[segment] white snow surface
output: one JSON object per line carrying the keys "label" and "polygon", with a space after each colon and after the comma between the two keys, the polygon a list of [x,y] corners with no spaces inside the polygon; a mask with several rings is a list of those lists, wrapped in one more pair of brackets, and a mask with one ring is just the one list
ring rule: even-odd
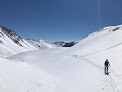
{"label": "white snow surface", "polygon": [[[4,56],[5,57],[9,56],[23,52],[37,50],[43,50],[57,47],[55,45],[54,47],[51,43],[45,42],[47,41],[42,40],[37,43],[35,42],[37,41],[32,41],[36,43],[33,43],[33,44],[29,42],[29,41],[24,39],[20,39],[19,44],[15,43],[16,42],[12,41],[15,40],[13,36],[13,40],[3,32],[1,26],[0,28],[0,56]],[[15,38],[17,37],[16,35]]]}
{"label": "white snow surface", "polygon": [[[122,64],[121,60],[122,54],[121,49],[122,51],[122,25],[117,26],[107,27],[100,30],[91,34],[86,38],[82,40],[77,44],[74,46],[70,48],[59,48],[51,49],[40,51],[30,51],[24,52],[11,56],[7,58],[0,58],[0,92],[122,92]],[[108,59],[110,63],[109,71],[109,75],[105,75],[104,72],[104,63],[106,59]]]}
{"label": "white snow surface", "polygon": [[53,44],[48,42],[41,39],[39,40],[35,41],[37,40],[27,40],[27,42],[28,42],[33,46],[39,49],[39,50],[43,50],[48,49],[56,48],[57,46]]}

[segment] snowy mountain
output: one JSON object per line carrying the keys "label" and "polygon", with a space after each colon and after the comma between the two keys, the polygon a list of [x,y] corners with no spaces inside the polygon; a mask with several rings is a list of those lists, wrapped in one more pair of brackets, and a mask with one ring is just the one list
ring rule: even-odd
{"label": "snowy mountain", "polygon": [[[95,32],[89,35],[85,38],[83,39],[77,44],[72,47],[68,48],[62,47],[60,48],[50,49],[39,51],[41,50],[23,52],[6,58],[2,58],[0,57],[0,91],[3,92],[57,92],[122,92],[122,63],[121,59],[122,55],[122,25],[118,25],[120,26],[116,26],[106,27]],[[109,75],[105,75],[104,72],[104,63],[106,59],[108,59],[110,63],[109,71]]]}
{"label": "snowy mountain", "polygon": [[[105,27],[93,33],[92,33],[82,40],[71,49],[75,48],[79,48],[78,51],[79,53],[82,49],[83,56],[84,54],[88,55],[89,54],[98,52],[103,51],[109,49],[110,49],[119,45],[121,45],[122,41],[121,38],[122,40],[121,36],[122,38],[122,25],[117,25],[119,26],[115,26]],[[76,49],[75,51],[77,52]]]}
{"label": "snowy mountain", "polygon": [[71,47],[79,42],[73,41],[66,42],[64,41],[58,41],[60,42],[55,42],[53,43],[57,45],[55,46],[61,47],[59,46],[64,47]]}
{"label": "snowy mountain", "polygon": [[56,47],[54,46],[53,45],[48,43],[49,42],[41,41],[36,43],[36,42],[33,44],[30,43],[30,41],[28,41],[24,39],[23,39],[19,36],[16,34],[16,32],[3,26],[0,26],[0,56],[8,56],[16,54],[22,52],[34,50],[38,50],[50,48]]}
{"label": "snowy mountain", "polygon": [[39,49],[40,50],[42,50],[54,48],[58,47],[54,44],[48,42],[41,39],[39,40],[35,40],[27,39],[26,41],[32,45],[33,46]]}
{"label": "snowy mountain", "polygon": [[65,45],[65,42],[63,41],[58,41],[60,42],[54,42],[54,44],[58,45],[56,46],[61,46],[61,47]]}

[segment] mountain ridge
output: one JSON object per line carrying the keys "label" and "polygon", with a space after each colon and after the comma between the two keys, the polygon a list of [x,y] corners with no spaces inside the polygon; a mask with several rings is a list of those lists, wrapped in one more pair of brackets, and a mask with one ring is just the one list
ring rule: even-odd
{"label": "mountain ridge", "polygon": [[[0,47],[1,53],[0,51],[0,56],[6,56],[4,57],[16,54],[27,51],[36,50],[40,50],[44,49],[42,50],[47,49],[53,48],[57,47],[52,45],[54,44],[49,43],[51,44],[47,43],[49,42],[43,41],[43,43],[41,42],[37,43],[40,45],[34,45],[30,43],[26,40],[17,35],[16,32],[3,26],[0,26]],[[42,44],[44,45],[41,45]]]}

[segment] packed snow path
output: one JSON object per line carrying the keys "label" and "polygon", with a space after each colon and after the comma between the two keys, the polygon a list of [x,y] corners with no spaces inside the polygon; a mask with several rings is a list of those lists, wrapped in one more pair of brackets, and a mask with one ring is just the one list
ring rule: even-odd
{"label": "packed snow path", "polygon": [[[107,80],[104,82],[109,81],[108,83],[110,83],[110,86],[113,88],[113,92],[120,92],[114,80],[113,80],[113,78],[111,77],[111,74],[108,75],[108,78],[107,78],[108,80]],[[78,56],[76,55],[76,57],[75,58],[81,59],[91,64],[91,65],[95,66],[95,67],[100,70],[101,74],[105,75],[107,77],[104,73],[103,71],[104,71],[104,68],[103,67],[99,66],[89,61],[90,61],[84,58],[83,58],[83,56]],[[112,73],[112,71],[111,70],[109,70]],[[107,91],[110,91],[109,89]],[[75,56],[74,54],[73,56]],[[106,86],[108,86],[108,84]],[[101,71],[101,70],[103,70]],[[103,89],[104,90],[104,88]],[[90,54],[91,55],[91,54]],[[81,57],[82,57],[82,58]],[[105,78],[106,79],[106,78]]]}

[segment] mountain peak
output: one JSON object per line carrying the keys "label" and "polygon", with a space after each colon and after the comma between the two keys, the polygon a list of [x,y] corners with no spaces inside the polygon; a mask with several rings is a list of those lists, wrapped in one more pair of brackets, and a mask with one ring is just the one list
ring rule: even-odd
{"label": "mountain peak", "polygon": [[[44,41],[37,41],[31,40],[31,44],[28,40],[23,39],[19,36],[17,35],[15,31],[12,30],[7,28],[8,27],[0,26],[0,47],[1,53],[0,51],[0,56],[8,56],[19,53],[32,50],[42,50],[56,47],[57,46],[53,46],[50,42],[50,44],[46,41],[42,40]],[[36,45],[33,45],[34,44]],[[44,45],[41,45],[42,44]]]}

